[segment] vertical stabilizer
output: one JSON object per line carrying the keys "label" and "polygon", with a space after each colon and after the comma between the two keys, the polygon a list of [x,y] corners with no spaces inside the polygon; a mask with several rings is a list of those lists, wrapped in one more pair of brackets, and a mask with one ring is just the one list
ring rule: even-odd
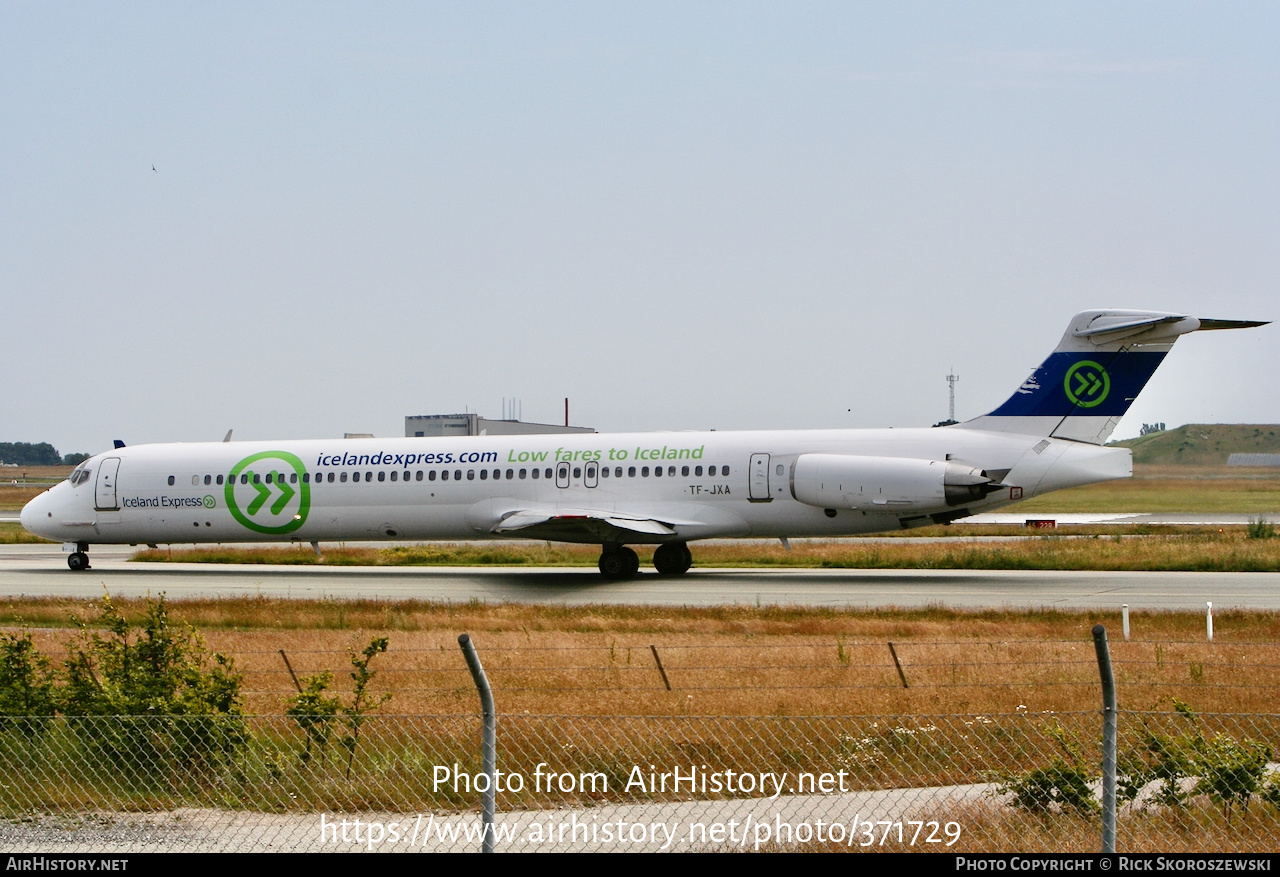
{"label": "vertical stabilizer", "polygon": [[1008,400],[992,412],[965,423],[963,427],[1067,439],[1103,445],[1179,336],[1198,330],[1256,327],[1266,322],[1199,319],[1182,314],[1126,310],[1092,310],[1076,314],[1055,350],[1021,385]]}

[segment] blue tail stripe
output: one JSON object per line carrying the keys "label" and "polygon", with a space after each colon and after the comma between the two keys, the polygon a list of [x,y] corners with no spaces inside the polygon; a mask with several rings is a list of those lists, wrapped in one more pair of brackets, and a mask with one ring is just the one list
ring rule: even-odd
{"label": "blue tail stripe", "polygon": [[1165,352],[1054,352],[1010,398],[991,414],[995,416],[1044,416],[1065,417],[1073,414],[1110,417],[1123,415],[1164,359]]}

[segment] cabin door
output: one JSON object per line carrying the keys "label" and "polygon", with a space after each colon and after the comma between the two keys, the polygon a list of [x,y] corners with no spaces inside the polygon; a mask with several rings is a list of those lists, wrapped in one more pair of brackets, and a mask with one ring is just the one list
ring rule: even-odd
{"label": "cabin door", "polygon": [[99,467],[95,497],[95,509],[100,510],[115,510],[119,508],[117,496],[117,474],[121,458],[105,458]]}

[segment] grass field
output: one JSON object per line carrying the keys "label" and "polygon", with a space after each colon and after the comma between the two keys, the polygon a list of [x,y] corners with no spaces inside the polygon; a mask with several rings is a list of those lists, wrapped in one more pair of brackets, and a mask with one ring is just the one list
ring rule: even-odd
{"label": "grass field", "polygon": [[[694,545],[696,566],[724,568],[969,569],[1034,570],[1280,572],[1280,538],[1251,539],[1241,527],[1228,531],[1206,528],[1198,532],[1175,535],[1097,536],[1036,535],[1018,539],[927,542],[912,538],[890,539],[796,540],[789,551],[779,543],[721,541]],[[134,555],[136,561],[349,566],[596,566],[599,547],[548,543],[492,543],[439,543],[381,548],[325,547],[319,557],[308,547],[239,547],[217,546],[144,550]],[[652,547],[635,546],[643,564],[651,563]]]}
{"label": "grass field", "polygon": [[[897,715],[1094,709],[1097,705],[1097,673],[1089,629],[1100,621],[1111,628],[1117,674],[1124,684],[1126,709],[1167,710],[1175,697],[1201,711],[1273,712],[1278,686],[1273,667],[1280,664],[1280,613],[1226,611],[1215,615],[1215,642],[1205,642],[1204,618],[1196,613],[1133,613],[1134,642],[1121,642],[1118,617],[1098,612],[919,609],[849,610],[772,607],[572,607],[375,601],[280,601],[242,598],[175,602],[172,616],[199,629],[209,649],[231,655],[245,678],[247,712],[278,716],[295,689],[280,650],[299,676],[333,670],[340,692],[350,666],[349,651],[362,649],[373,636],[388,636],[391,648],[374,660],[375,689],[393,694],[385,713],[444,714],[474,711],[476,695],[456,641],[460,633],[472,635],[505,712],[570,715]],[[0,626],[29,628],[40,651],[58,659],[81,623],[96,624],[95,604],[44,598],[11,598],[0,603]],[[128,618],[141,615],[141,600],[114,600]],[[888,643],[892,642],[910,687],[903,688]],[[666,688],[649,646],[656,646],[672,690]]]}

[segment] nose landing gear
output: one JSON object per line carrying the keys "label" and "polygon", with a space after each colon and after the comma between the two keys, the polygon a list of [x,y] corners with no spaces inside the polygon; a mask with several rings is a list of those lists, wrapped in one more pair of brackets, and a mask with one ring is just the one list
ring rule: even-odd
{"label": "nose landing gear", "polygon": [[77,550],[67,556],[67,564],[72,571],[80,571],[90,569],[88,552],[88,543],[82,542],[77,543]]}

